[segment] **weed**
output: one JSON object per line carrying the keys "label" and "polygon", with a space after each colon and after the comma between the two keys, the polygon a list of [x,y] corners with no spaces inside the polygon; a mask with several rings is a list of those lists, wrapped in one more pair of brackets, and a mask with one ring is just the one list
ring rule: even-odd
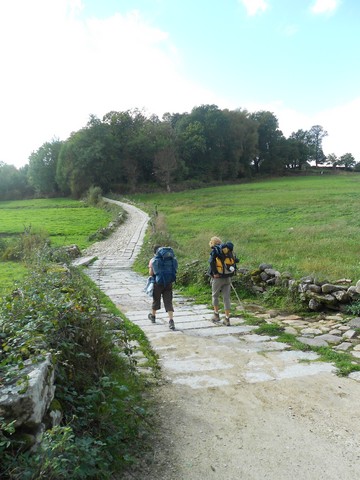
{"label": "weed", "polygon": [[[20,447],[9,426],[1,424],[0,444],[3,448],[3,459],[0,469],[0,476],[6,480],[45,478],[52,479],[112,478],[113,471],[119,472],[131,461],[134,443],[139,441],[149,429],[144,391],[145,385],[143,378],[137,372],[131,344],[133,340],[140,344],[154,367],[157,360],[145,338],[128,322],[109,313],[104,314],[100,295],[89,279],[79,271],[68,266],[56,266],[47,264],[47,256],[32,269],[31,276],[19,285],[19,295],[5,297],[0,307],[0,324],[2,335],[1,365],[4,383],[17,379],[25,389],[28,380],[20,374],[26,359],[42,359],[45,352],[51,352],[56,360],[56,402],[62,406],[63,424],[45,432],[43,441],[35,454],[23,450],[24,441]],[[116,308],[108,302],[107,309]]]}
{"label": "weed", "polygon": [[274,336],[278,336],[282,334],[285,328],[281,326],[273,323],[268,323],[264,322],[259,325],[256,331],[257,334],[262,335]]}
{"label": "weed", "polygon": [[350,314],[359,316],[360,314],[360,299],[355,301],[354,301],[347,307],[346,312]]}

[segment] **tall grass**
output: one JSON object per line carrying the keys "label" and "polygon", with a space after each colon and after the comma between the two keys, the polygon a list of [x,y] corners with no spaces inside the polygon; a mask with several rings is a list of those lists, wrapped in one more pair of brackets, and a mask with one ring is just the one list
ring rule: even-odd
{"label": "tall grass", "polygon": [[360,229],[360,174],[350,174],[342,176],[325,176],[276,179],[236,185],[206,188],[198,190],[167,194],[145,194],[130,197],[150,212],[154,210],[156,204],[158,212],[165,215],[169,232],[179,245],[178,255],[180,260],[185,262],[195,258],[202,260],[205,265],[208,257],[208,241],[211,236],[217,235],[224,240],[231,239],[235,245],[241,266],[252,268],[264,262],[269,263],[281,271],[288,271],[295,277],[312,274],[320,278],[334,281],[339,278],[346,277],[356,281],[360,278],[360,251],[359,247]]}

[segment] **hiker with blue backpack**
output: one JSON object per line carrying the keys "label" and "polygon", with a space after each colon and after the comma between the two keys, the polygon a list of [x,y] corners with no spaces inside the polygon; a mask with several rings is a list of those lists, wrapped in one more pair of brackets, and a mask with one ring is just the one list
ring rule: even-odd
{"label": "hiker with blue backpack", "polygon": [[225,316],[223,324],[230,327],[230,316],[231,302],[230,298],[231,294],[231,278],[236,272],[236,263],[239,261],[233,251],[233,244],[230,242],[223,243],[219,237],[211,237],[209,244],[211,251],[209,259],[209,266],[208,273],[211,278],[212,296],[212,303],[214,310],[212,321],[216,323],[220,322],[219,305],[219,298],[221,292],[224,304]]}
{"label": "hiker with blue backpack", "polygon": [[176,276],[178,265],[177,260],[171,247],[162,247],[157,244],[154,248],[154,255],[149,262],[149,276],[154,278],[152,310],[148,315],[149,320],[154,324],[156,321],[156,311],[161,308],[161,297],[163,301],[164,306],[169,318],[169,328],[174,331],[175,327],[173,316],[174,312],[173,303],[173,284],[176,280]]}

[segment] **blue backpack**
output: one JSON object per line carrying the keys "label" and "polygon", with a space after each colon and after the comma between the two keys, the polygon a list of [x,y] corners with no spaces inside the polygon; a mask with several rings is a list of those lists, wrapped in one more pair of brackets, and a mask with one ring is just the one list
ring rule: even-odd
{"label": "blue backpack", "polygon": [[162,247],[157,250],[156,254],[152,263],[152,268],[154,272],[155,276],[155,282],[165,286],[176,281],[176,276],[178,265],[178,263],[173,250],[171,247]]}

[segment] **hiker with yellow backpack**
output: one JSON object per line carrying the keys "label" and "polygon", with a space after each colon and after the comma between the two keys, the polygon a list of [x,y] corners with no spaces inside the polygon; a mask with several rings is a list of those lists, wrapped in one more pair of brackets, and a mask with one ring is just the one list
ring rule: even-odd
{"label": "hiker with yellow backpack", "polygon": [[236,272],[236,263],[239,261],[233,251],[233,244],[230,242],[223,243],[219,237],[211,237],[209,244],[211,251],[209,259],[209,266],[208,273],[211,278],[212,296],[212,303],[214,310],[212,321],[216,323],[220,322],[219,305],[219,297],[221,292],[222,294],[224,304],[225,316],[223,324],[230,327],[230,315],[231,303],[230,299],[231,289],[231,278]]}

